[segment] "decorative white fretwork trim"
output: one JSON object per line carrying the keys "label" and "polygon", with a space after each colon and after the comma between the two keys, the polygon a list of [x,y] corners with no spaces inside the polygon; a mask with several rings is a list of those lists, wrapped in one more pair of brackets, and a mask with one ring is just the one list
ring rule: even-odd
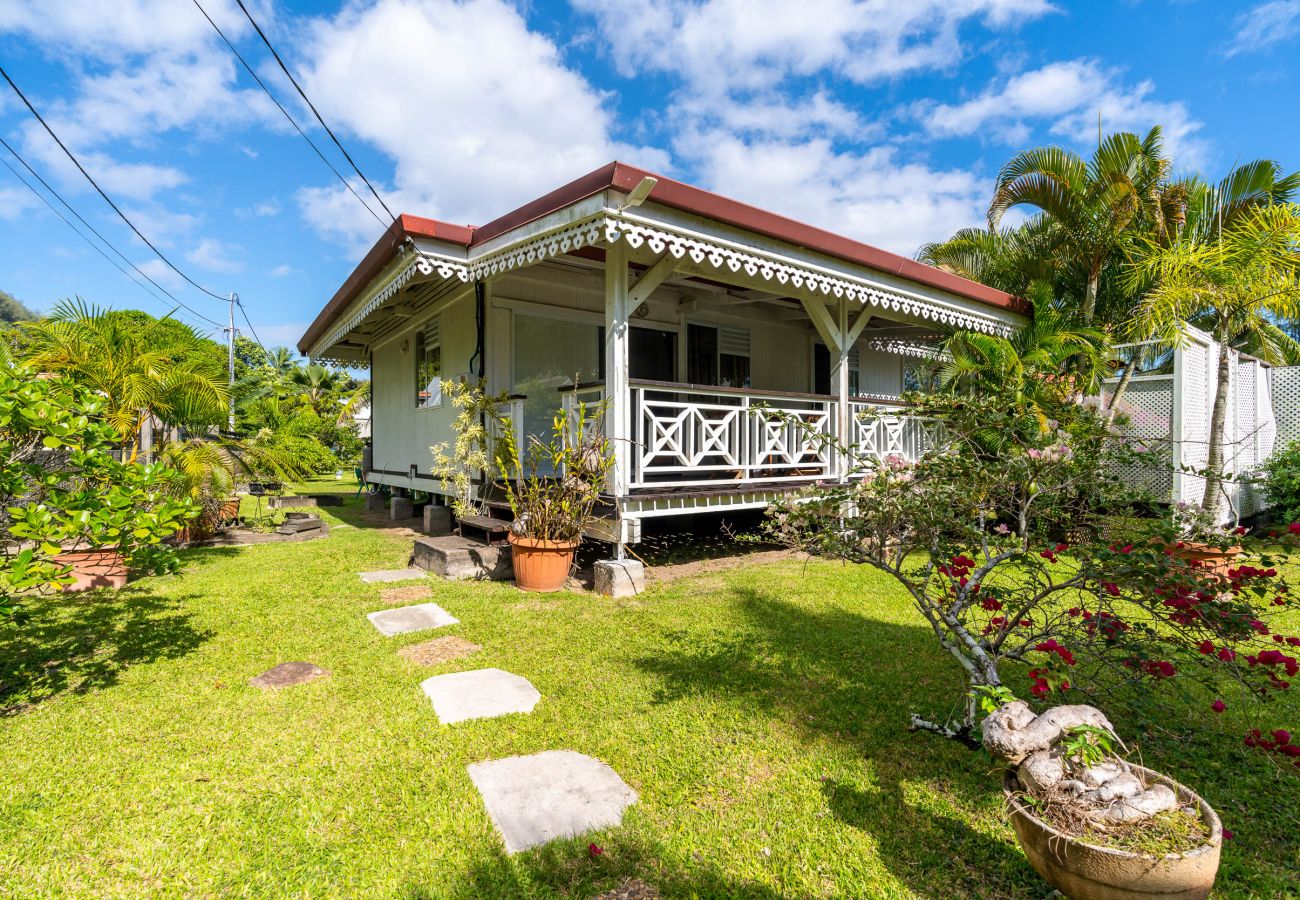
{"label": "decorative white fretwork trim", "polygon": [[[948,306],[940,302],[912,296],[845,275],[835,275],[787,258],[781,260],[757,250],[744,250],[702,238],[629,221],[607,211],[593,217],[468,261],[455,260],[406,244],[404,262],[386,283],[337,326],[317,346],[330,347],[406,286],[415,276],[453,278],[467,283],[551,259],[603,240],[610,243],[621,240],[634,249],[646,246],[656,254],[664,253],[724,272],[739,272],[805,293],[852,300],[929,321],[994,334],[1009,334],[1012,326],[998,318]],[[884,352],[909,352],[891,347]]]}
{"label": "decorative white fretwork trim", "polygon": [[943,360],[947,358],[947,354],[941,349],[932,345],[903,339],[870,338],[864,346],[873,351],[908,357],[935,360]]}
{"label": "decorative white fretwork trim", "polygon": [[632,249],[645,245],[654,253],[668,252],[678,259],[689,259],[698,265],[706,264],[716,269],[755,276],[816,295],[840,297],[948,325],[994,334],[1010,334],[1011,326],[993,317],[988,317],[910,296],[846,276],[829,274],[811,267],[778,260],[758,252],[747,251],[606,215],[603,234],[609,243],[623,238]]}

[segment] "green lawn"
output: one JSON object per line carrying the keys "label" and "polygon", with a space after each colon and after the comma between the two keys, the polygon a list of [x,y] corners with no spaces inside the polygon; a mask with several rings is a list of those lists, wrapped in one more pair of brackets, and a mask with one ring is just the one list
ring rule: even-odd
{"label": "green lawn", "polygon": [[[505,585],[432,583],[436,600],[462,621],[444,631],[484,645],[474,657],[428,670],[404,660],[395,649],[433,636],[380,637],[364,614],[386,606],[356,572],[405,566],[410,539],[354,526],[316,542],[186,551],[182,576],[142,581],[115,595],[71,597],[34,604],[29,624],[0,630],[0,854],[0,895],[395,896],[399,897],[590,896],[635,874],[671,896],[1045,896],[1048,891],[1022,857],[1002,817],[997,775],[981,757],[949,742],[904,730],[909,710],[943,714],[961,686],[956,672],[892,585],[873,572],[824,564],[751,566],[660,585],[637,599],[524,595]],[[1300,889],[1300,781],[1239,747],[1239,723],[1224,719],[1185,742],[1144,742],[1144,760],[1190,782],[1218,807],[1237,838],[1226,846],[1220,885],[1224,896],[1277,896]],[[606,760],[641,796],[618,829],[506,858],[464,767],[476,761],[562,747]],[[441,727],[418,686],[430,673],[493,666],[528,677],[544,697],[532,714]],[[309,660],[330,669],[333,677],[271,694],[249,687],[248,678],[286,660]],[[330,521],[361,522],[352,505],[321,510]],[[1297,722],[1297,698],[1286,698],[1278,723]],[[606,852],[593,861],[585,849],[593,838]]]}

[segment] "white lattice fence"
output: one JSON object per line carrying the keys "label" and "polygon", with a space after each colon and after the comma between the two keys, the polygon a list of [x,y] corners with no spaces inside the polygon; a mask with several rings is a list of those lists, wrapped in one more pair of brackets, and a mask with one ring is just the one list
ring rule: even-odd
{"label": "white lattice fence", "polygon": [[1276,447],[1283,448],[1300,438],[1300,366],[1272,368],[1271,373],[1271,385],[1276,423]]}

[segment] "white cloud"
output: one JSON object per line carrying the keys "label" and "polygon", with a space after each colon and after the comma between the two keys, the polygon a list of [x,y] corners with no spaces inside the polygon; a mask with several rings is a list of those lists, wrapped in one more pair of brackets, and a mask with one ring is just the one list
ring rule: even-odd
{"label": "white cloud", "polygon": [[1258,4],[1237,16],[1235,22],[1236,32],[1223,52],[1229,57],[1265,48],[1285,41],[1300,34],[1300,0],[1270,0]]}
{"label": "white cloud", "polygon": [[969,19],[1002,26],[1048,13],[1053,7],[1045,0],[803,0],[625,0],[616,4],[599,0],[576,0],[575,6],[595,16],[618,70],[628,77],[647,71],[675,72],[686,78],[697,92],[717,94],[773,87],[784,79],[827,71],[862,84],[921,70],[952,68],[963,54],[958,29]]}
{"label": "white cloud", "polygon": [[[502,0],[382,0],[371,7],[348,6],[335,17],[313,22],[303,46],[301,72],[307,91],[328,121],[375,146],[396,163],[392,182],[379,187],[393,212],[407,210],[452,221],[479,224],[620,156],[653,168],[666,167],[667,157],[662,151],[620,143],[613,138],[614,118],[605,96],[564,63],[553,41],[529,30],[518,10]],[[382,228],[342,187],[336,184],[302,190],[298,197],[308,221],[322,230],[345,236],[355,246],[369,246]]]}
{"label": "white cloud", "polygon": [[211,238],[203,238],[186,255],[186,260],[212,272],[231,274],[243,271],[244,263],[237,256],[242,253],[242,248]]}
{"label": "white cloud", "polygon": [[17,187],[0,187],[0,220],[13,222],[23,217],[28,213],[44,205],[26,188],[19,186]]}
{"label": "white cloud", "polygon": [[908,256],[924,242],[944,238],[958,228],[982,224],[984,208],[991,190],[991,184],[962,169],[937,170],[919,162],[900,160],[894,147],[878,146],[860,151],[836,151],[829,140],[815,139],[798,142],[768,141],[747,142],[721,132],[706,132],[685,138],[681,150],[697,160],[702,180],[721,193],[770,210]]}
{"label": "white cloud", "polygon": [[912,112],[929,134],[940,137],[981,135],[992,136],[1009,145],[1022,145],[1030,139],[1032,126],[1046,126],[1051,133],[1084,145],[1095,144],[1099,112],[1104,132],[1131,131],[1142,134],[1155,125],[1162,125],[1167,149],[1179,166],[1196,166],[1204,161],[1207,147],[1197,134],[1202,127],[1182,102],[1154,100],[1155,84],[1149,80],[1126,86],[1119,71],[1102,68],[1096,61],[1083,59],[1055,63],[1011,76],[963,103],[949,105],[930,103],[914,104]]}
{"label": "white cloud", "polygon": [[248,207],[239,208],[234,211],[240,218],[271,217],[278,216],[282,208],[278,198],[269,198],[269,199],[257,202]]}
{"label": "white cloud", "polygon": [[274,267],[268,273],[270,277],[277,278],[287,277],[300,271],[289,264],[282,264]]}
{"label": "white cloud", "polygon": [[156,283],[174,292],[186,288],[186,283],[179,275],[160,259],[156,258],[151,258],[136,263],[136,267]]}

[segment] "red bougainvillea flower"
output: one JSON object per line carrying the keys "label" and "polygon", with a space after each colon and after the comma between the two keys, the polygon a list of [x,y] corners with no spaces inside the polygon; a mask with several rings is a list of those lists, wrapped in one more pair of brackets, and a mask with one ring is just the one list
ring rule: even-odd
{"label": "red bougainvillea flower", "polygon": [[590,843],[588,847],[588,852],[590,857],[595,858],[601,856],[604,852],[603,848],[594,843]]}
{"label": "red bougainvillea flower", "polygon": [[1288,532],[1292,534],[1300,534],[1300,522],[1294,522],[1289,524],[1288,528]]}
{"label": "red bougainvillea flower", "polygon": [[1234,838],[1234,834],[1231,830],[1224,829],[1222,832],[1223,840],[1231,840]]}
{"label": "red bougainvillea flower", "polygon": [[1220,649],[1217,655],[1219,659],[1225,662],[1230,662],[1234,660],[1236,656],[1236,652],[1226,647],[1221,649]]}
{"label": "red bougainvillea flower", "polygon": [[1248,529],[1243,526],[1239,526],[1233,531],[1237,535],[1244,535],[1248,533]]}
{"label": "red bougainvillea flower", "polygon": [[1120,591],[1116,583],[1103,581],[1104,582],[1100,582],[1101,586],[1106,592],[1112,596],[1119,596]]}
{"label": "red bougainvillea flower", "polygon": [[1214,644],[1209,640],[1203,640],[1198,647],[1200,653],[1203,655],[1209,655],[1214,653]]}
{"label": "red bougainvillea flower", "polygon": [[1272,736],[1278,745],[1288,745],[1291,741],[1291,733],[1284,729],[1277,729],[1272,732]]}
{"label": "red bougainvillea flower", "polygon": [[1211,709],[1216,713],[1222,713],[1227,707],[1221,699],[1216,699],[1211,705]]}

